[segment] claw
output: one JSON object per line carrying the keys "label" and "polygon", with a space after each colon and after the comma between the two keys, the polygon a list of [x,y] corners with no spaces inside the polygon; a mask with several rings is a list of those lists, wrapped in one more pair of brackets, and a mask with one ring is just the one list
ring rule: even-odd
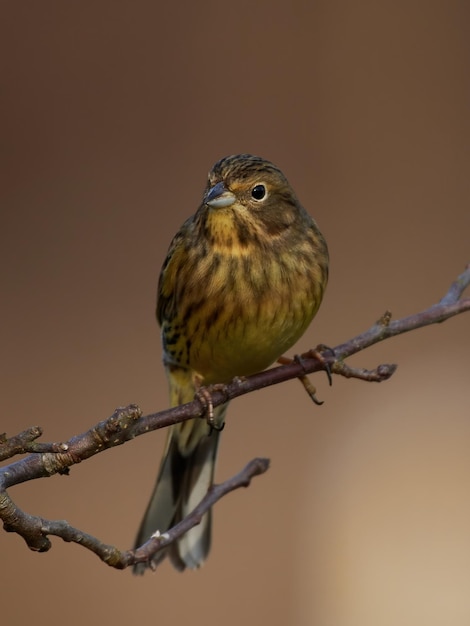
{"label": "claw", "polygon": [[220,426],[215,424],[215,423],[208,424],[209,426],[209,437],[214,431],[217,432],[221,432],[225,427],[225,422],[223,422]]}
{"label": "claw", "polygon": [[[301,382],[308,394],[312,400],[317,406],[321,406],[324,402],[319,400],[316,396],[316,388],[307,376],[305,375],[299,377],[300,382]],[[301,355],[294,355],[293,360],[302,366],[303,364]]]}
{"label": "claw", "polygon": [[307,392],[311,399],[317,406],[321,406],[324,402],[325,401],[320,401],[316,396],[316,388],[308,378],[307,376],[301,376],[303,377],[299,377],[299,379]]}
{"label": "claw", "polygon": [[332,386],[333,381],[330,363],[326,361],[323,355],[323,352],[329,352],[334,358],[335,354],[333,349],[323,344],[319,344],[317,347],[309,351],[308,354],[311,357],[315,358],[321,362],[328,379],[329,386]]}
{"label": "claw", "polygon": [[[315,404],[319,406],[323,404],[323,401],[318,400],[316,396],[316,388],[306,375],[302,375],[297,378],[301,383],[311,399]],[[278,362],[281,364],[289,364],[294,361],[302,366],[302,357],[296,354],[293,359],[284,356],[278,357]]]}
{"label": "claw", "polygon": [[220,425],[216,424],[214,414],[214,409],[212,400],[211,391],[223,390],[226,385],[213,385],[209,387],[200,387],[196,392],[195,396],[199,401],[205,411],[206,418],[206,422],[209,428],[209,436],[215,431],[220,432],[225,428],[225,422]]}

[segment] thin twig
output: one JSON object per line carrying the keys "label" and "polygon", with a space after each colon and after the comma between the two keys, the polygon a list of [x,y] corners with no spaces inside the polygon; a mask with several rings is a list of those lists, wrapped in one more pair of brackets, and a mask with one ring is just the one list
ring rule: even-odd
{"label": "thin twig", "polygon": [[136,550],[125,553],[126,566],[141,562],[151,562],[152,557],[176,540],[189,530],[195,525],[199,524],[204,514],[219,500],[225,495],[232,491],[241,487],[248,487],[253,477],[263,474],[268,470],[270,461],[265,458],[256,458],[247,464],[243,470],[228,480],[220,484],[214,484],[200,503],[191,513],[176,525],[166,532],[161,534],[157,532],[150,540]]}

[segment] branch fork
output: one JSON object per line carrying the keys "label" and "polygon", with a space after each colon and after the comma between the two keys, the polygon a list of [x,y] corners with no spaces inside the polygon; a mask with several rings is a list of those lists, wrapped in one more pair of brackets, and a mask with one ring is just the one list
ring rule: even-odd
{"label": "branch fork", "polygon": [[110,448],[123,444],[140,435],[190,419],[201,417],[208,419],[213,408],[242,395],[296,378],[300,380],[314,402],[320,403],[316,398],[315,389],[307,375],[323,370],[327,373],[370,382],[382,382],[389,379],[398,367],[394,364],[382,364],[371,370],[351,367],[344,361],[349,357],[385,339],[432,324],[439,323],[470,310],[470,298],[461,298],[463,292],[470,284],[470,265],[468,265],[439,302],[420,312],[394,321],[388,310],[365,332],[334,348],[319,346],[292,359],[280,357],[281,365],[248,377],[234,379],[231,383],[204,388],[204,400],[197,396],[193,402],[145,416],[137,405],[117,408],[114,414],[80,435],[74,436],[68,442],[49,443],[36,441],[43,435],[41,427],[35,426],[9,438],[0,434],[0,461],[22,454],[29,455],[0,469],[0,514],[5,530],[21,535],[30,549],[44,553],[52,547],[48,536],[57,536],[68,542],[75,542],[92,551],[105,563],[117,569],[123,569],[140,562],[150,561],[157,552],[164,549],[201,520],[202,516],[219,500],[233,490],[248,486],[253,478],[266,472],[269,466],[269,459],[254,459],[238,474],[220,484],[213,486],[195,509],[181,522],[162,534],[156,532],[150,540],[135,550],[122,551],[72,526],[63,520],[49,520],[25,513],[10,498],[8,489],[20,483],[57,474],[67,474],[70,467]]}

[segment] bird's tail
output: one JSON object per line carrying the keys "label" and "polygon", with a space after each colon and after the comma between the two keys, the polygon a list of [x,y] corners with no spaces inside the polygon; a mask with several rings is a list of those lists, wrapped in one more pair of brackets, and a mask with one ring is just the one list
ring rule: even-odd
{"label": "bird's tail", "polygon": [[[136,548],[148,540],[157,530],[163,533],[186,517],[200,502],[206,494],[213,482],[214,472],[220,432],[215,429],[210,430],[205,420],[200,418],[183,422],[172,426],[168,436],[166,448],[154,489],[135,542]],[[183,570],[187,567],[193,569],[199,567],[208,556],[211,542],[211,510],[203,516],[200,523],[156,555],[152,561],[154,567],[168,555],[176,569]],[[220,429],[223,424],[227,405],[214,408],[214,422]],[[134,566],[134,573],[143,574],[149,563],[139,563]]]}

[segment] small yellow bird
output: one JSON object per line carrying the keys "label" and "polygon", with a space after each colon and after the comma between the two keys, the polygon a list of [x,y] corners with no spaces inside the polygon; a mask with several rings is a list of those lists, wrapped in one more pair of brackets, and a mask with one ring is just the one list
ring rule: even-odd
{"label": "small yellow bird", "polygon": [[[192,401],[201,385],[230,382],[235,376],[245,376],[265,369],[296,342],[304,332],[319,308],[328,278],[328,252],[326,243],[313,218],[304,210],[284,175],[274,164],[256,156],[242,154],[222,158],[210,171],[202,202],[196,213],[185,222],[172,241],[160,274],[156,317],[161,327],[164,363],[169,381],[171,407]],[[155,487],[136,540],[137,548],[158,530],[163,533],[190,513],[206,494],[212,483],[219,439],[227,404],[214,409],[215,429],[210,430],[205,419],[193,419],[171,427]],[[154,558],[152,565],[156,566],[167,554],[176,569],[198,568],[208,556],[211,540],[211,515],[209,511],[200,523]],[[135,573],[143,573],[149,564],[141,563],[134,567]]]}

